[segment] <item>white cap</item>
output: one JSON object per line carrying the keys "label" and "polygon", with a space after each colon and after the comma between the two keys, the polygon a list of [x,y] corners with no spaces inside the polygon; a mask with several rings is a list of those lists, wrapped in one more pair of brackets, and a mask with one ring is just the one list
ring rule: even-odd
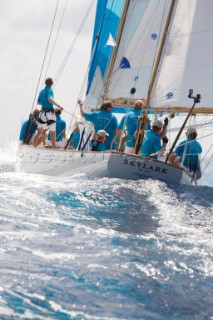
{"label": "white cap", "polygon": [[190,128],[189,126],[186,133],[188,134],[197,133],[197,132],[196,128],[191,126]]}
{"label": "white cap", "polygon": [[99,130],[97,133],[98,136],[101,137],[109,136],[109,134],[104,130]]}
{"label": "white cap", "polygon": [[155,120],[152,124],[152,126],[156,126],[158,128],[163,128],[163,122],[159,120]]}

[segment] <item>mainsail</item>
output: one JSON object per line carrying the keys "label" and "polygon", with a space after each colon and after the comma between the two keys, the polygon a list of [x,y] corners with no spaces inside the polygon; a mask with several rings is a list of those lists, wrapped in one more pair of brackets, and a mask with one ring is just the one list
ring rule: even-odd
{"label": "mainsail", "polygon": [[187,97],[188,90],[191,88],[202,95],[202,99],[200,105],[193,111],[199,113],[213,113],[213,94],[212,85],[213,65],[212,61],[213,55],[213,21],[212,17],[213,7],[213,0],[177,0],[175,4],[167,38],[165,43],[164,50],[152,94],[151,101],[151,105],[155,108],[164,110],[168,108],[177,111],[189,110],[191,102]]}
{"label": "mainsail", "polygon": [[[108,90],[107,95],[108,98],[114,100],[115,104],[126,104],[126,100],[130,99],[131,95],[130,93],[131,88],[135,88],[134,99],[146,98],[153,69],[154,64],[163,33],[170,5],[169,1],[163,0],[146,0],[144,1],[137,0],[133,1],[130,1],[126,15],[125,23],[122,32],[120,43],[115,62],[113,67]],[[121,63],[125,60],[129,62],[126,66]]]}
{"label": "mainsail", "polygon": [[[188,90],[192,88],[196,92],[201,93],[203,99],[193,113],[213,113],[213,93],[211,84],[212,80],[213,68],[212,60],[213,54],[213,45],[211,40],[213,37],[213,22],[212,18],[213,6],[213,0],[130,0],[127,11],[125,15],[125,22],[122,31],[121,37],[111,72],[108,79],[104,79],[103,72],[101,72],[101,77],[102,83],[96,80],[96,86],[99,86],[99,98],[102,86],[107,82],[106,97],[113,100],[115,105],[126,105],[129,99],[138,99],[147,98],[150,86],[150,82],[153,75],[157,56],[161,45],[165,30],[165,26],[172,2],[174,4],[159,64],[156,70],[156,77],[152,89],[149,103],[152,109],[163,110],[183,111],[188,112],[191,106],[191,100],[187,98]],[[115,36],[118,26],[111,33]],[[98,75],[98,63],[95,71]],[[89,95],[94,96],[92,89]],[[134,88],[134,94],[129,92]],[[105,66],[109,65],[109,58]]]}

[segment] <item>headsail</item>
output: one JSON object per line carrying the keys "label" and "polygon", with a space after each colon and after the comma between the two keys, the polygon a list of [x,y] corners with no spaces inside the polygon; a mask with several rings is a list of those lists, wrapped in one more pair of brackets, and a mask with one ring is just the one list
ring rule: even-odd
{"label": "headsail", "polygon": [[[97,4],[96,15],[93,38],[92,52],[91,63],[89,73],[87,92],[87,97],[85,103],[86,110],[98,105],[102,92],[105,80],[105,76],[110,58],[112,54],[114,46],[113,40],[115,40],[118,28],[119,28],[120,20],[123,8],[125,1],[123,0],[116,1],[110,0],[98,0]],[[109,37],[111,37],[111,45],[109,45]]]}

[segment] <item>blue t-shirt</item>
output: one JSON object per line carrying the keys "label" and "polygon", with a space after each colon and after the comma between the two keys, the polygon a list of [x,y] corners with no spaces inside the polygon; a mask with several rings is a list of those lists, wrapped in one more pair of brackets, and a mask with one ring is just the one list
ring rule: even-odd
{"label": "blue t-shirt", "polygon": [[[127,141],[125,142],[125,146],[132,147],[134,147],[136,141],[135,132],[139,129],[139,125],[140,121],[138,119],[139,116],[141,116],[141,110],[137,109],[134,109],[134,110],[130,112],[123,116],[123,118],[122,118],[118,128],[121,130],[126,128],[123,128],[125,123],[127,131]],[[150,124],[148,121],[146,128],[146,130],[150,130]]]}
{"label": "blue t-shirt", "polygon": [[53,108],[53,104],[48,101],[49,98],[54,98],[53,91],[50,87],[46,86],[43,90],[40,91],[38,99],[38,103],[41,104],[42,107],[40,108],[43,110],[51,109],[51,110],[55,109]]}
{"label": "blue t-shirt", "polygon": [[[59,115],[56,115],[56,141],[61,141],[63,138],[62,133],[66,128],[66,122],[64,120],[63,121]],[[48,140],[50,140],[50,132],[48,135]]]}
{"label": "blue t-shirt", "polygon": [[93,147],[97,149],[95,150],[93,151],[106,151],[106,147],[105,142],[100,142],[96,141],[93,143]]}
{"label": "blue t-shirt", "polygon": [[[194,172],[196,171],[197,163],[198,160],[197,159],[198,154],[201,154],[202,150],[202,148],[200,144],[195,140],[189,139],[183,141],[176,147],[175,152],[176,153],[178,157],[180,162],[182,162],[184,166],[186,166],[189,170]],[[184,155],[184,159],[183,157]]]}
{"label": "blue t-shirt", "polygon": [[[153,153],[155,153],[161,150],[162,148],[161,143],[160,134],[157,133],[151,130],[149,130],[145,135],[143,140],[142,147],[142,156],[146,157],[150,156]],[[157,156],[154,157],[157,158]]]}
{"label": "blue t-shirt", "polygon": [[76,149],[77,149],[80,139],[80,132],[78,131],[74,131],[74,132],[71,138],[71,141],[73,141],[73,148]]}
{"label": "blue t-shirt", "polygon": [[[21,141],[23,141],[25,137],[25,134],[28,126],[28,132],[32,132],[32,135],[36,132],[37,128],[37,127],[33,122],[32,120],[27,120],[23,122],[20,132],[19,139]],[[30,121],[29,126],[28,125],[28,121]]]}
{"label": "blue t-shirt", "polygon": [[110,149],[111,142],[115,135],[116,130],[118,126],[118,122],[115,116],[110,112],[106,110],[103,111],[90,113],[84,113],[84,116],[86,120],[92,122],[94,125],[94,127],[97,134],[98,130],[104,130],[110,135],[108,136],[107,137],[105,143],[107,151],[109,149]]}

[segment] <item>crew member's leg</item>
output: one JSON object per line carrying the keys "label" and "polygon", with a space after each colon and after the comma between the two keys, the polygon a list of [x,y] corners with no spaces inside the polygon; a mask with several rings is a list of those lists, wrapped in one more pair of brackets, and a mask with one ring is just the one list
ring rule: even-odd
{"label": "crew member's leg", "polygon": [[56,148],[56,144],[55,146],[56,142],[56,131],[50,131],[50,139],[52,147],[52,148]]}
{"label": "crew member's leg", "polygon": [[38,128],[38,131],[35,136],[33,140],[33,146],[36,147],[39,145],[41,140],[40,139],[41,135],[43,137],[44,132],[44,128],[43,127],[39,127],[41,128]]}
{"label": "crew member's leg", "polygon": [[48,121],[47,122],[50,134],[50,139],[52,147],[53,148],[55,149],[56,147],[56,117],[54,111],[52,113],[52,111],[48,113],[47,112],[47,117]]}

